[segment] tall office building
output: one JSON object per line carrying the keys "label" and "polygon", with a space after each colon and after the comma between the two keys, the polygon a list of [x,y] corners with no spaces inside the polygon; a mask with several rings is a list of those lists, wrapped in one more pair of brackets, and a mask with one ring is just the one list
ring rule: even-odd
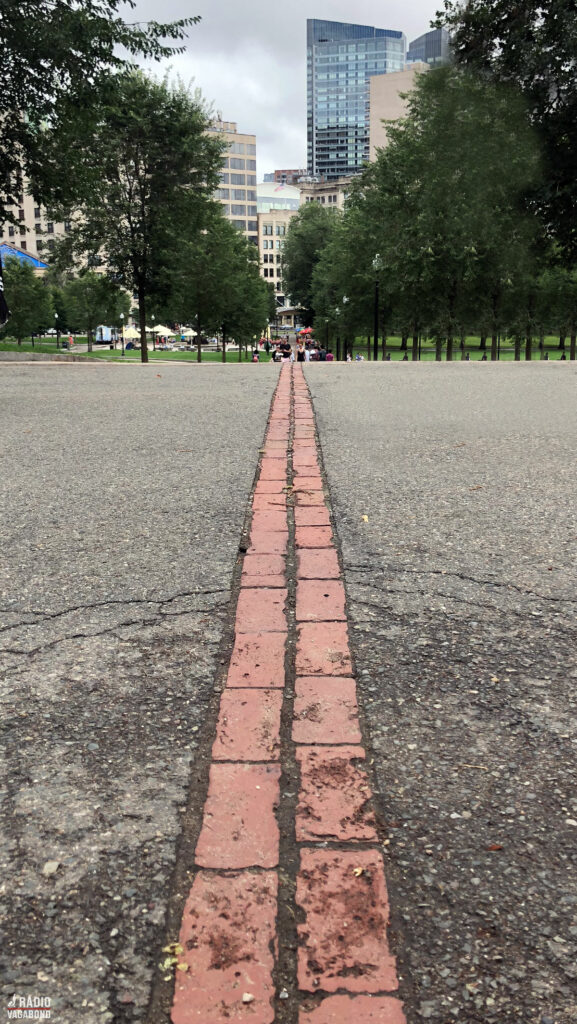
{"label": "tall office building", "polygon": [[224,214],[231,223],[240,230],[256,245],[258,244],[256,153],[256,138],[254,134],[239,133],[235,122],[216,120],[208,133],[224,139],[227,144],[227,149],[224,156],[220,178],[220,186],[216,191],[215,196],[221,203]]}
{"label": "tall office building", "polygon": [[450,35],[446,29],[438,28],[426,33],[409,43],[406,59],[407,63],[418,62],[424,62],[433,66],[446,63],[450,55]]}
{"label": "tall office building", "polygon": [[310,19],[307,23],[307,133],[309,174],[330,180],[358,173],[369,159],[369,80],[371,76],[402,70],[405,62],[406,38],[402,32],[360,25]]}

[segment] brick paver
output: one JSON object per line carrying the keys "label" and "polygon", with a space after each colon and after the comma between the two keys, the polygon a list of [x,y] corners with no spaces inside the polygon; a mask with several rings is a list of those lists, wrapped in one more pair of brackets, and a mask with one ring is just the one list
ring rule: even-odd
{"label": "brick paver", "polygon": [[[236,612],[234,645],[219,710],[202,825],[195,853],[195,875],[182,920],[172,1015],[173,1024],[276,1024],[276,1006],[291,1010],[290,1020],[302,1024],[407,1024],[397,990],[396,963],[387,946],[388,899],[366,758],[361,735],[346,620],[345,595],[318,458],[312,405],[301,368],[284,365],[272,406],[253,503],[250,539],[243,563]],[[277,815],[282,767],[295,771],[287,757],[295,757],[300,779],[294,832],[299,850],[295,908],[288,906],[298,931],[297,969],[285,1002],[273,983],[275,963],[287,937],[277,934],[277,884],[291,868],[283,863]],[[297,648],[291,751],[282,750],[281,727],[285,683],[293,683],[285,678],[286,655]],[[296,624],[289,628],[288,599],[296,584]],[[288,547],[288,521],[295,517],[294,551]],[[296,580],[287,580],[287,553],[290,566],[296,553]],[[291,428],[291,378],[295,389]]]}
{"label": "brick paver", "polygon": [[278,804],[280,767],[276,765],[214,763],[210,771],[209,790],[204,812],[203,824],[195,854],[196,863],[203,867],[217,869],[237,869],[253,866],[272,868],[278,865],[279,832],[274,812]]}
{"label": "brick paver", "polygon": [[[224,876],[202,871],[197,874],[185,907],[179,939],[183,951],[178,960],[187,970],[177,970],[172,1020],[176,1024],[220,1024],[250,1020],[251,1024],[272,1024],[275,1015],[271,1003],[274,992],[272,973],[274,963],[271,949],[275,939],[275,924],[277,904],[277,875],[272,872],[253,874],[245,872]],[[254,997],[248,1001],[242,1000],[248,996]]]}

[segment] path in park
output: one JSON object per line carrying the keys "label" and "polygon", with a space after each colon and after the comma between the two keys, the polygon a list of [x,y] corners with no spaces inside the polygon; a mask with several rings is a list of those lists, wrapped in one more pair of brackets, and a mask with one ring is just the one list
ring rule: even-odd
{"label": "path in park", "polygon": [[[394,1024],[421,1022],[573,1024],[577,1019],[577,813],[575,746],[577,491],[575,468],[575,366],[546,364],[524,366],[356,364],[306,367],[319,434],[316,447],[307,390],[300,369],[282,369],[254,498],[251,490],[278,372],[269,366],[224,368],[12,367],[1,376],[4,575],[1,697],[11,733],[5,777],[2,895],[10,900],[2,952],[7,1001],[17,992],[52,997],[57,1021],[168,1022],[173,997],[175,1022],[262,1021],[278,1024]],[[295,421],[288,419],[289,378],[294,378]]]}

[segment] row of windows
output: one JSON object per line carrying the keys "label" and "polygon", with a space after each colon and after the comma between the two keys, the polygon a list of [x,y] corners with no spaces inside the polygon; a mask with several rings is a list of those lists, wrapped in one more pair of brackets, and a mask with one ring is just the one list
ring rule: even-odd
{"label": "row of windows", "polygon": [[256,144],[249,144],[234,142],[229,145],[229,152],[232,153],[241,155],[245,153],[249,155],[256,155]]}
{"label": "row of windows", "polygon": [[[248,220],[248,221],[237,219],[231,219],[230,223],[231,223],[236,227],[243,231],[252,232],[258,231],[258,221]],[[254,239],[251,235],[251,241],[256,241],[258,244],[258,236]]]}
{"label": "row of windows", "polygon": [[[274,232],[277,236],[284,236],[286,233],[286,224],[276,224]],[[262,228],[262,235],[269,236],[273,234],[273,224],[264,224]]]}
{"label": "row of windows", "polygon": [[264,239],[262,242],[262,247],[264,250],[268,249],[272,249],[281,250],[284,244],[285,243],[277,239],[275,243],[273,240]]}
{"label": "row of windows", "polygon": [[215,191],[215,197],[219,199],[230,199],[244,201],[244,202],[251,201],[256,202],[257,194],[255,190],[221,188]]}
{"label": "row of windows", "polygon": [[[269,254],[265,253],[262,257],[263,263],[275,263],[275,257],[273,254]],[[276,263],[279,264],[281,263],[281,255],[277,253],[276,258]]]}
{"label": "row of windows", "polygon": [[279,277],[282,276],[282,270],[279,268],[269,268],[264,267],[263,270],[263,275],[266,279],[267,277],[274,278],[275,276]]}
{"label": "row of windows", "polygon": [[220,180],[222,184],[241,185],[256,186],[256,175],[235,174],[221,173],[220,176]]}
{"label": "row of windows", "polygon": [[223,162],[223,167],[235,170],[249,170],[256,171],[256,160],[246,159],[235,157],[225,158]]}

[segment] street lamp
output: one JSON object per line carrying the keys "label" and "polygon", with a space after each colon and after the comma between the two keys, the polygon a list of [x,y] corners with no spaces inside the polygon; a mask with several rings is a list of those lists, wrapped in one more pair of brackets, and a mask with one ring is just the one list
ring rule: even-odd
{"label": "street lamp", "polygon": [[60,346],[60,333],[58,321],[59,319],[59,314],[55,311],[54,315],[56,334],[56,342],[57,350]]}
{"label": "street lamp", "polygon": [[375,289],[374,312],[374,343],[373,352],[374,360],[378,361],[378,345],[379,323],[379,273],[382,268],[382,260],[380,254],[377,253],[373,259],[372,264],[373,270],[375,274]]}
{"label": "street lamp", "polygon": [[126,355],[125,354],[125,346],[124,325],[124,321],[125,315],[122,311],[120,314],[121,323],[122,343],[122,356]]}
{"label": "street lamp", "polygon": [[347,353],[347,334],[346,311],[346,307],[349,301],[349,296],[345,295],[342,300],[343,304],[344,332],[343,347],[343,352],[344,358],[346,361]]}
{"label": "street lamp", "polygon": [[337,331],[336,340],[336,360],[340,362],[340,340],[339,319],[341,311],[339,307],[335,308],[336,327]]}

